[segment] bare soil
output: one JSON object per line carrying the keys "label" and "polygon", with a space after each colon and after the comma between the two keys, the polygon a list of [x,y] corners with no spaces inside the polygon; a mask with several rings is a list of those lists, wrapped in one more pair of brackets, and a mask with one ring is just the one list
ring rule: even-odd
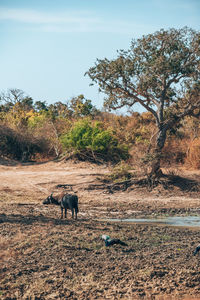
{"label": "bare soil", "polygon": [[[2,160],[0,166],[0,257],[1,261],[0,272],[0,299],[131,299],[200,299],[200,254],[193,257],[193,252],[200,241],[200,229],[184,228],[146,224],[138,224],[112,223],[109,218],[119,218],[192,215],[200,216],[200,196],[198,187],[200,183],[200,172],[195,172],[184,170],[176,170],[177,176],[165,179],[153,189],[149,190],[144,184],[130,184],[124,188],[111,188],[97,179],[110,170],[105,166],[98,166],[86,163],[60,162],[52,162],[37,164],[19,164]],[[41,203],[52,192],[57,194],[63,191],[70,192],[70,185],[79,197],[79,212],[77,221],[71,219],[71,212],[68,213],[68,219],[61,220],[59,207],[51,205],[46,206]],[[107,248],[100,238],[101,234],[106,234],[113,238],[118,238],[127,243],[128,246],[115,245]]]}

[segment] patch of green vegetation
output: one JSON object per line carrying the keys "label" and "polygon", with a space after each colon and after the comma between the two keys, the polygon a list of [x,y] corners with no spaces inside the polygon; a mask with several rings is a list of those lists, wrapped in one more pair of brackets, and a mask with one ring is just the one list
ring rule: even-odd
{"label": "patch of green vegetation", "polygon": [[93,122],[88,119],[84,119],[76,122],[70,131],[66,134],[62,135],[60,139],[64,149],[71,151],[75,153],[79,159],[86,160],[100,161],[101,160],[116,162],[127,159],[129,156],[128,152],[128,148],[125,144],[120,144],[115,136],[111,130],[103,128],[103,124],[99,122]]}
{"label": "patch of green vegetation", "polygon": [[128,180],[132,178],[131,177],[134,175],[131,173],[131,166],[124,162],[121,162],[114,166],[109,174],[104,175],[104,179],[108,181],[115,182],[115,183]]}

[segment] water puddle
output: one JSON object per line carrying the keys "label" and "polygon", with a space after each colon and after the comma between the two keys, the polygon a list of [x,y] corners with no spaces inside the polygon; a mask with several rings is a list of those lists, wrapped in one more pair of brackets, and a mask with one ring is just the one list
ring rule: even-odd
{"label": "water puddle", "polygon": [[107,221],[120,222],[133,223],[152,224],[161,224],[173,226],[193,227],[200,227],[200,216],[178,216],[180,217],[175,216],[173,217],[169,217],[157,219],[143,218],[139,219],[135,218],[131,219],[117,219],[111,218],[113,219],[107,219]]}

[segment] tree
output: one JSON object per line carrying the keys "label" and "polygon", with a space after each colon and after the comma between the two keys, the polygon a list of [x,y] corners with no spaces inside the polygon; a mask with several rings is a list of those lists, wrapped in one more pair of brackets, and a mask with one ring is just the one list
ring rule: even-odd
{"label": "tree", "polygon": [[12,108],[14,107],[23,109],[26,111],[33,109],[33,99],[25,94],[25,92],[19,89],[8,89],[7,92],[2,92],[0,95],[0,101],[4,103],[4,104],[2,107],[2,111],[8,111]]}
{"label": "tree", "polygon": [[68,105],[65,104],[60,101],[58,102],[57,102],[53,104],[51,104],[48,108],[48,110],[52,113],[54,117],[58,117],[59,116],[64,118],[68,118],[71,114],[70,109],[69,111]]}
{"label": "tree", "polygon": [[37,101],[34,103],[34,107],[35,111],[39,112],[42,111],[48,111],[48,110],[47,106],[46,101]]}
{"label": "tree", "polygon": [[164,146],[168,130],[174,127],[186,116],[200,116],[200,33],[186,27],[178,29],[161,30],[138,39],[132,41],[129,51],[120,50],[116,59],[112,60],[104,59],[97,59],[95,66],[90,68],[86,73],[93,81],[99,85],[99,90],[107,95],[104,104],[105,108],[116,109],[126,106],[131,107],[137,102],[153,115],[156,121],[157,128],[156,141],[154,151],[154,161],[152,165],[151,176],[157,176],[160,172],[160,165],[161,153]]}
{"label": "tree", "polygon": [[22,90],[18,89],[8,89],[7,92],[2,92],[0,96],[0,100],[5,102],[8,103],[12,103],[14,105],[18,102],[20,102],[25,98],[24,93]]}
{"label": "tree", "polygon": [[72,115],[77,118],[81,117],[90,116],[94,117],[93,116],[97,115],[98,111],[95,107],[95,106],[92,105],[92,101],[88,99],[85,98],[84,95],[81,94],[81,95],[72,98],[69,103],[69,106],[72,112]]}

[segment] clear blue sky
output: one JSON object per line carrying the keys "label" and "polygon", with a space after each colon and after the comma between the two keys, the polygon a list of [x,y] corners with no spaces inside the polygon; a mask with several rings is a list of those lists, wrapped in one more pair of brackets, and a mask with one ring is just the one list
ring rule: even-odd
{"label": "clear blue sky", "polygon": [[5,91],[10,88],[16,88],[21,89],[35,100],[46,101],[50,104],[59,101],[65,101],[82,93],[87,99],[91,99],[93,104],[99,108],[103,105],[103,95],[98,93],[98,86],[90,87],[91,80],[83,75],[95,62],[97,58],[115,58],[117,49],[128,49],[133,38],[137,38],[163,28],[180,28],[186,26],[199,30],[200,21],[200,0],[0,0],[0,92]]}

